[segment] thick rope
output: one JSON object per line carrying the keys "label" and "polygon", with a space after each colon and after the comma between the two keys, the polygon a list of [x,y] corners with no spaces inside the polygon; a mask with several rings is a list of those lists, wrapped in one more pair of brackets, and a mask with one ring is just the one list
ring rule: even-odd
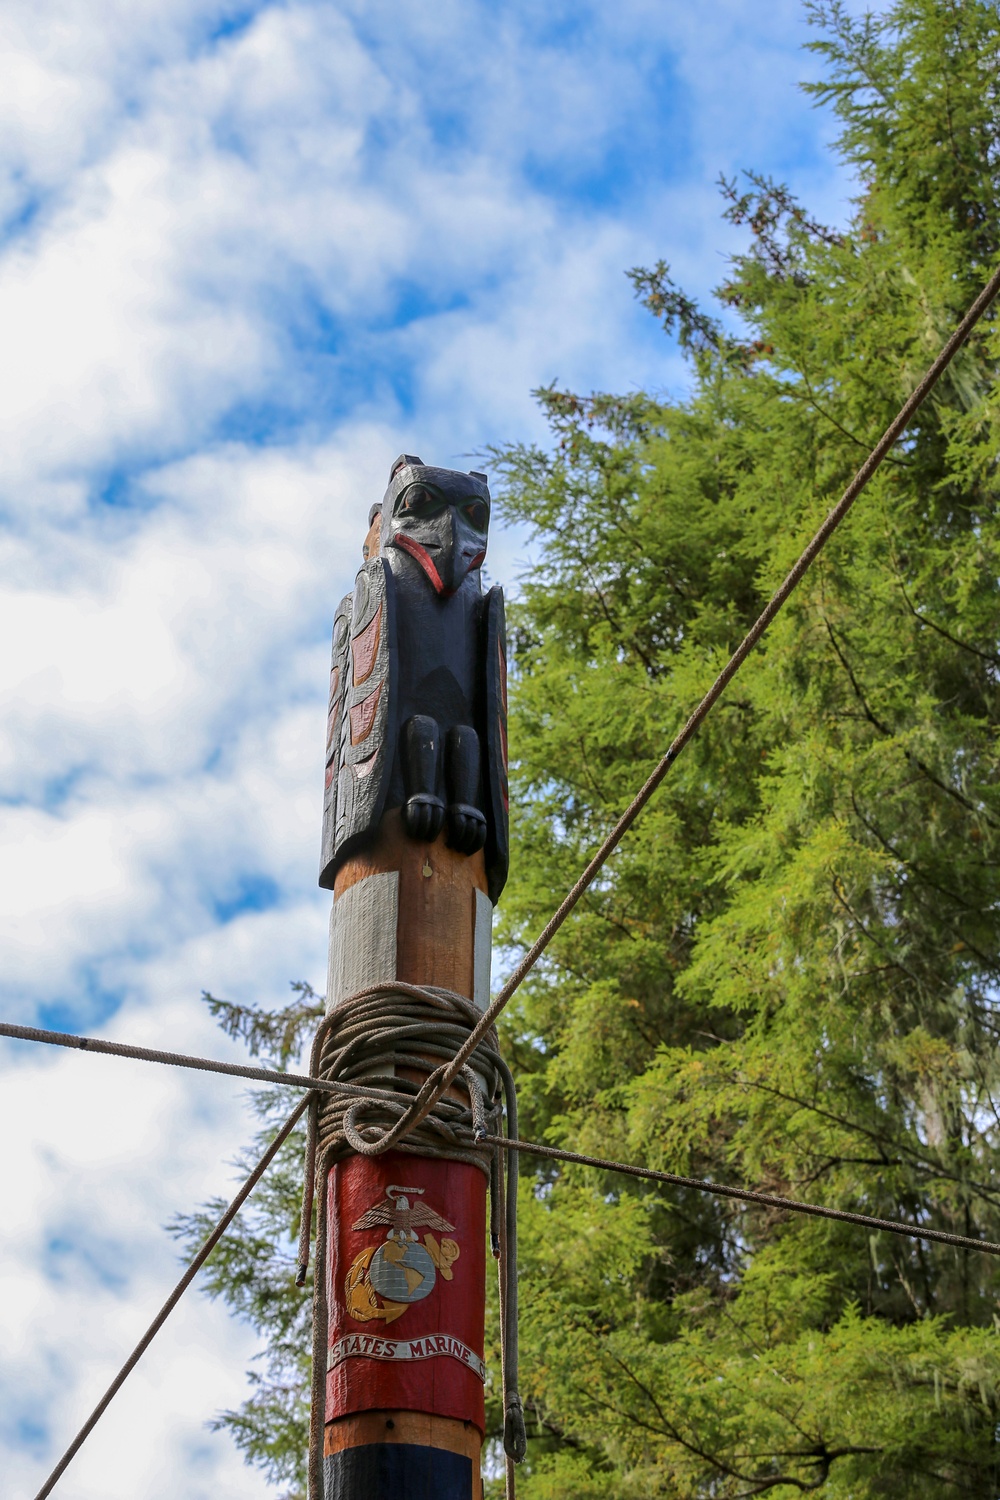
{"label": "thick rope", "polygon": [[192,1260],[140,1340],[37,1494],[34,1500],[45,1500],[106,1410],[215,1247],[219,1242],[307,1108],[309,1101],[308,1097],[299,1102],[259,1160]]}
{"label": "thick rope", "polygon": [[[496,1202],[498,1210],[499,1241],[494,1252],[497,1260],[498,1280],[498,1307],[500,1328],[501,1384],[504,1397],[504,1440],[505,1500],[516,1500],[516,1481],[515,1464],[521,1460],[508,1450],[508,1421],[520,1420],[522,1432],[524,1428],[523,1413],[516,1385],[518,1325],[516,1315],[513,1321],[512,1335],[515,1342],[511,1345],[508,1331],[510,1278],[510,1261],[507,1237],[507,1216],[505,1208],[504,1174],[500,1170],[496,1175]],[[513,1392],[510,1383],[510,1361],[513,1355],[515,1377]],[[523,1433],[525,1451],[527,1432]],[[517,1288],[515,1280],[514,1291],[516,1296]]]}
{"label": "thick rope", "polygon": [[[511,1161],[523,1152],[700,1191],[796,1213],[806,1214],[999,1256],[1000,1244],[876,1217],[838,1210],[710,1181],[655,1170],[516,1139],[516,1098],[510,1137],[483,1134],[478,1144],[509,1153]],[[161,1309],[39,1491],[34,1500],[45,1500],[110,1404],[252,1192],[313,1099],[312,1094],[297,1105],[189,1265]],[[318,1315],[314,1318],[313,1367],[322,1370],[325,1361],[327,1318],[324,1274],[315,1277],[315,1297]],[[319,1382],[319,1400],[313,1383],[311,1458],[319,1448],[318,1486],[311,1472],[310,1495],[322,1497],[322,1437],[325,1382]],[[512,1281],[516,1296],[516,1260],[507,1256],[500,1260],[502,1303],[506,1301],[506,1288]],[[502,1360],[512,1345],[516,1353],[516,1306],[512,1320],[504,1316],[506,1336],[502,1338]],[[325,1267],[327,1220],[320,1214],[317,1235],[317,1264]],[[508,1232],[512,1219],[516,1236],[516,1179],[508,1179],[515,1190],[514,1199],[508,1198],[503,1230]],[[297,1086],[297,1081],[279,1074],[275,1080]],[[501,1257],[502,1249],[493,1233],[494,1253]],[[512,1494],[512,1471],[508,1465],[508,1494]],[[506,1412],[509,1388],[504,1382]],[[497,1195],[503,1200],[502,1181]],[[315,1181],[315,1176],[307,1173],[307,1181]]]}
{"label": "thick rope", "polygon": [[[332,1093],[326,1109],[314,1098],[310,1111],[300,1233],[297,1281],[302,1286],[307,1276],[314,1192],[326,1171],[316,1171],[317,1157],[330,1154],[329,1165],[352,1150],[364,1155],[379,1154],[379,1140],[372,1144],[368,1133],[377,1126],[371,1115],[388,1116],[390,1124],[407,1110],[419,1086],[396,1074],[399,1066],[426,1072],[428,1057],[451,1057],[481,1013],[468,999],[448,991],[395,982],[363,990],[336,1007],[320,1024],[312,1044],[310,1070]],[[448,1156],[489,1171],[488,1161],[469,1142],[469,1130],[484,1130],[486,1114],[498,1109],[500,1083],[509,1072],[501,1062],[494,1031],[478,1051],[479,1070],[467,1067],[461,1076],[470,1102],[468,1108],[447,1099],[401,1149],[429,1156]],[[363,1102],[346,1093],[347,1079],[365,1078]]]}
{"label": "thick rope", "polygon": [[1000,1255],[1000,1243],[993,1242],[844,1210],[840,1210],[708,1180],[685,1176],[619,1162],[507,1137],[484,1135],[481,1139],[484,1144],[513,1153],[522,1152],[699,1191],[780,1210],[838,1221],[904,1236],[982,1252],[991,1255]]}
{"label": "thick rope", "polygon": [[[793,1212],[840,1219],[863,1226],[882,1228],[899,1235],[928,1239],[989,1254],[1000,1254],[1000,1247],[990,1242],[939,1231],[923,1230],[899,1221],[883,1220],[822,1207],[797,1200],[770,1198],[753,1190],[729,1186],[703,1179],[688,1178],[601,1158],[590,1157],[548,1146],[485,1134],[481,1142],[498,1150],[522,1151],[683,1186],[751,1202],[758,1202]],[[358,1098],[385,1105],[385,1091],[272,1070],[247,1068],[188,1055],[160,1052],[68,1034],[0,1023],[0,1035],[142,1060],[194,1068],[227,1076],[248,1076],[272,1083],[342,1095],[353,1101]],[[315,1166],[307,1162],[306,1183],[315,1180]],[[498,1231],[494,1222],[492,1233],[495,1252],[498,1246]],[[516,1137],[516,1125],[507,1127]]]}
{"label": "thick rope", "polygon": [[18,1040],[31,1041],[133,1060],[145,1061],[194,1070],[345,1095],[359,1100],[372,1097],[372,1090],[285,1071],[224,1062],[197,1056],[153,1049],[84,1036],[0,1022],[0,1036]]}
{"label": "thick rope", "polygon": [[[317,1253],[313,1283],[314,1298],[309,1487],[312,1500],[323,1496],[322,1457],[329,1316],[325,1272],[328,1225],[325,1185],[328,1172],[337,1161],[352,1154],[381,1156],[386,1131],[409,1110],[419,1086],[400,1074],[405,1068],[425,1074],[429,1060],[452,1058],[476,1024],[482,1012],[469,999],[446,989],[394,981],[373,986],[343,1001],[321,1023],[313,1043],[309,1073],[340,1085],[365,1079],[365,1100],[338,1093],[313,1094],[310,1103],[297,1278],[303,1286],[308,1273],[313,1206],[317,1207]],[[482,1146],[489,1124],[499,1121],[506,1105],[507,1129],[517,1138],[517,1103],[513,1077],[499,1054],[496,1032],[491,1028],[456,1078],[468,1102],[446,1097],[396,1147],[405,1153],[472,1164],[489,1175],[491,1190],[491,1242],[500,1262],[501,1302],[501,1357],[504,1412],[504,1449],[508,1459],[519,1463],[526,1453],[526,1434],[517,1384],[517,1155],[507,1155],[505,1180],[497,1149]]]}

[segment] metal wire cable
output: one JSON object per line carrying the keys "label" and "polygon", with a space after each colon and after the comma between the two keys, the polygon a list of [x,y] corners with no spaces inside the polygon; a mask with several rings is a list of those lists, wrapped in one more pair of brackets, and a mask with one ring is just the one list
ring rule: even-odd
{"label": "metal wire cable", "polygon": [[694,1178],[569,1151],[545,1145],[501,1136],[483,1135],[478,1138],[482,1144],[506,1150],[532,1154],[695,1190],[759,1205],[893,1233],[900,1236],[932,1241],[964,1249],[970,1249],[993,1255],[1000,1255],[1000,1243],[988,1241],[844,1210],[840,1210],[698,1178]]}
{"label": "metal wire cable", "polygon": [[[828,1219],[999,1256],[1000,1244],[773,1195],[583,1154],[509,1137],[476,1132],[474,1139],[478,1146],[531,1154],[695,1190],[786,1211]],[[316,1096],[311,1090],[296,1106],[184,1272],[160,1310],[42,1486],[34,1500],[45,1500],[86,1440],[256,1186],[285,1141]],[[180,1066],[200,1065],[205,1071],[232,1072],[231,1066],[175,1054],[157,1053],[124,1044],[103,1044],[110,1055],[140,1060],[175,1063]],[[32,1028],[2,1026],[0,1033],[28,1040],[56,1040],[62,1045],[77,1046],[88,1039],[47,1032],[25,1036]],[[299,1088],[302,1078],[269,1070],[242,1070],[242,1074],[266,1073],[268,1081]],[[507,1483],[509,1492],[514,1477],[508,1464]],[[516,1205],[509,1203],[505,1220]]]}
{"label": "metal wire cable", "polygon": [[431,1076],[409,1110],[386,1135],[383,1149],[388,1149],[420,1122],[446,1091],[485,1033],[496,1024],[498,1017],[668,773],[671,766],[692,737],[855,502],[1000,290],[1000,271],[998,267],[938,355],[807,546],[631,803],[606,837],[578,879],[486,1011],[455,1057]]}
{"label": "metal wire cable", "polygon": [[244,1078],[256,1081],[294,1086],[321,1092],[345,1095],[361,1101],[378,1101],[382,1096],[375,1089],[278,1070],[223,1062],[191,1055],[152,1049],[73,1034],[0,1022],[0,1037],[31,1041],[107,1055]]}
{"label": "metal wire cable", "polygon": [[[829,1218],[950,1245],[1000,1255],[1000,1244],[834,1209],[778,1197],[702,1179],[686,1177],[501,1136],[485,1135],[478,1138],[480,1144],[516,1151],[521,1151],[707,1192],[803,1214]],[[370,1088],[274,1070],[243,1067],[183,1054],[170,1053],[0,1022],[0,1035],[88,1050],[134,1060],[149,1061],[295,1087],[305,1087],[318,1092],[350,1094],[384,1107],[393,1101],[384,1089]],[[397,1095],[396,1104],[412,1102],[409,1095]],[[312,1180],[313,1172],[307,1169],[307,1180]]]}
{"label": "metal wire cable", "polygon": [[305,1112],[312,1096],[307,1094],[297,1105],[257,1163],[188,1266],[178,1282],[88,1418],[70,1444],[36,1495],[35,1500],[45,1500],[165,1322],[246,1201],[283,1144]]}

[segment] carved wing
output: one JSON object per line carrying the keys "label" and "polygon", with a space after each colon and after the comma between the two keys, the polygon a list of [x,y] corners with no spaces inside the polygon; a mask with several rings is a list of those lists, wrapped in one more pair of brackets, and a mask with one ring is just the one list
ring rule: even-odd
{"label": "carved wing", "polygon": [[327,885],[326,874],[334,859],[336,844],[338,783],[341,761],[344,702],[346,691],[353,595],[348,595],[340,603],[334,619],[328,720],[327,726],[322,846],[320,869],[320,886]]}
{"label": "carved wing", "polygon": [[409,1220],[412,1225],[424,1225],[439,1232],[447,1233],[454,1231],[454,1226],[421,1201],[417,1200],[412,1206],[409,1213]]}
{"label": "carved wing", "polygon": [[377,828],[383,810],[395,745],[395,676],[396,672],[394,582],[386,562],[376,556],[358,573],[350,612],[349,649],[345,660],[333,845],[329,858],[325,839],[320,885],[332,889],[337,867],[358,843]]}
{"label": "carved wing", "polygon": [[484,777],[487,806],[488,829],[485,856],[490,901],[496,904],[506,882],[509,859],[508,832],[508,812],[509,796],[508,781],[506,639],[503,591],[496,585],[485,597],[485,733],[483,740],[485,751]]}
{"label": "carved wing", "polygon": [[386,1225],[393,1226],[395,1222],[395,1207],[386,1200],[370,1209],[357,1221],[352,1226],[352,1230],[362,1230]]}

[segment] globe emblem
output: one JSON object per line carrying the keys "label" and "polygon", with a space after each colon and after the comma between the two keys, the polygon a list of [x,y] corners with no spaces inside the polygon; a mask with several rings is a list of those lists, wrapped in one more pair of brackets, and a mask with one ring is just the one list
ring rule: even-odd
{"label": "globe emblem", "polygon": [[[354,1232],[386,1227],[388,1231],[385,1241],[377,1246],[368,1245],[355,1254],[344,1280],[344,1303],[349,1316],[362,1323],[378,1318],[388,1325],[404,1314],[407,1307],[423,1300],[433,1291],[439,1274],[446,1283],[453,1281],[453,1267],[461,1252],[458,1242],[451,1237],[455,1227],[422,1200],[425,1188],[387,1184],[385,1200],[370,1207],[352,1226]],[[422,1244],[417,1229],[425,1230]]]}
{"label": "globe emblem", "polygon": [[379,1246],[371,1260],[368,1273],[370,1282],[378,1294],[387,1301],[402,1304],[414,1304],[429,1295],[435,1285],[436,1273],[434,1262],[427,1250],[419,1241],[402,1240],[391,1236],[383,1245]]}

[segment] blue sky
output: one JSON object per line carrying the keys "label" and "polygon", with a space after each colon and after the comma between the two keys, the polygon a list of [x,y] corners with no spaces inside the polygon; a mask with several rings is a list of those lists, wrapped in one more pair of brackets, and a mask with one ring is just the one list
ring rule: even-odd
{"label": "blue sky", "polygon": [[[685,368],[655,323],[635,304],[624,270],[665,257],[684,288],[706,298],[741,239],[721,221],[716,179],[752,167],[788,181],[818,216],[836,222],[848,214],[852,183],[829,149],[833,125],[795,86],[819,71],[798,0],[620,0],[616,3],[336,0],[241,5],[199,0],[7,0],[0,21],[0,491],[0,891],[2,1016],[228,1056],[198,998],[203,987],[239,1000],[280,1000],[293,978],[324,986],[327,898],[315,888],[328,642],[334,607],[353,579],[368,512],[398,451],[464,467],[489,443],[546,439],[530,390],[553,379],[577,389],[684,391]],[[239,1090],[226,1083],[5,1043],[0,1049],[5,1233],[0,1240],[0,1465],[6,1493],[30,1495],[171,1284],[175,1251],[161,1228],[174,1213],[226,1188],[249,1122]],[[192,1297],[59,1488],[69,1500],[261,1497],[267,1490],[205,1420],[241,1399],[252,1340],[220,1310]],[[494,536],[488,571],[509,586],[529,561],[522,536]]]}

